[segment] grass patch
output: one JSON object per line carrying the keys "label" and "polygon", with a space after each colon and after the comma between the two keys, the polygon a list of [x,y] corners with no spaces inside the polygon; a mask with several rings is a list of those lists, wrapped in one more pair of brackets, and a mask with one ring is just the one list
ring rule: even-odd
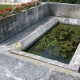
{"label": "grass patch", "polygon": [[2,5],[0,5],[0,9],[10,8],[12,5],[6,4]]}

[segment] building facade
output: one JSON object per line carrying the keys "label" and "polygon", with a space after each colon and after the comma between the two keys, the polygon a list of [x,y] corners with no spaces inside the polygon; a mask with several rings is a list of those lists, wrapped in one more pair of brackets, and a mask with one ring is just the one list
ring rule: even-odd
{"label": "building facade", "polygon": [[32,0],[0,0],[0,2],[30,2]]}

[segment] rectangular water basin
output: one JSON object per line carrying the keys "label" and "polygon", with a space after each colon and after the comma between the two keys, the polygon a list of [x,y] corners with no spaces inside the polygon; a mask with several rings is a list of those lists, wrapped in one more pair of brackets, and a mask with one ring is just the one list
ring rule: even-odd
{"label": "rectangular water basin", "polygon": [[58,25],[57,25],[49,31],[39,39],[32,45],[24,51],[27,52],[41,56],[47,58],[59,61],[64,63],[69,64],[73,56],[78,45],[80,41],[80,26],[79,26],[64,24],[59,23]]}

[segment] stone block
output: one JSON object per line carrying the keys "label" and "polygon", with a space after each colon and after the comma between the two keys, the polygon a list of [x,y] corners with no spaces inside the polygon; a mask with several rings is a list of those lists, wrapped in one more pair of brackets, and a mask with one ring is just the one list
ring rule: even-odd
{"label": "stone block", "polygon": [[28,9],[27,12],[27,16],[34,14],[32,13],[32,9]]}
{"label": "stone block", "polygon": [[69,24],[69,18],[65,18],[64,23]]}
{"label": "stone block", "polygon": [[6,18],[5,18],[1,20],[0,21],[0,27],[6,26]]}
{"label": "stone block", "polygon": [[18,12],[20,13],[16,13],[16,21],[22,20],[25,19],[25,12]]}
{"label": "stone block", "polygon": [[77,25],[77,19],[70,19],[69,22],[69,24],[76,25]]}
{"label": "stone block", "polygon": [[10,16],[11,18],[11,23],[16,22],[16,14],[14,14]]}
{"label": "stone block", "polygon": [[80,5],[71,4],[63,3],[49,3],[50,12],[51,16],[55,16],[62,17],[71,18],[80,19],[80,13],[79,15],[80,11],[80,7],[79,9]]}
{"label": "stone block", "polygon": [[4,18],[5,22],[5,25],[13,23],[12,22],[12,16],[7,16],[9,17]]}
{"label": "stone block", "polygon": [[77,24],[80,25],[80,20],[77,20]]}
{"label": "stone block", "polygon": [[16,27],[16,22],[13,22],[12,25],[15,30]]}
{"label": "stone block", "polygon": [[4,33],[4,28],[0,28],[0,34],[3,33]]}
{"label": "stone block", "polygon": [[21,44],[22,42],[22,49],[28,48],[32,43],[34,43],[35,40],[39,38],[38,37],[41,35],[37,32],[35,31],[27,37],[23,40],[22,40]]}

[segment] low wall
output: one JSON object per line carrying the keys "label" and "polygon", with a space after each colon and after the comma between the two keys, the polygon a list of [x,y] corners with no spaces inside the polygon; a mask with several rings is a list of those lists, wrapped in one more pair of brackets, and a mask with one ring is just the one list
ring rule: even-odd
{"label": "low wall", "polygon": [[1,42],[7,39],[21,31],[26,28],[33,24],[46,17],[49,16],[49,9],[47,8],[49,8],[47,4],[43,3],[45,4],[42,4],[38,6],[33,7],[28,10],[25,10],[19,13],[15,14],[12,15],[1,20],[0,21],[0,42]]}
{"label": "low wall", "polygon": [[73,25],[77,25],[80,26],[80,19],[67,18],[61,17],[54,17],[59,20],[58,21],[61,23]]}
{"label": "low wall", "polygon": [[[47,3],[42,3],[41,5],[33,7],[28,10],[25,10],[19,13],[15,14],[14,14],[1,20],[0,21],[0,42],[1,42],[9,38],[18,33],[24,29],[28,27],[41,20],[42,19],[46,18],[44,17],[53,16],[66,18],[65,22],[75,23],[76,25],[76,23],[80,24],[80,19],[79,21],[80,17],[80,5],[76,4],[59,3],[49,2]],[[69,20],[67,18],[73,18]],[[73,20],[74,18],[74,22]],[[75,20],[76,19],[78,20]]]}
{"label": "low wall", "polygon": [[55,16],[62,17],[71,18],[80,19],[80,5],[78,4],[73,4],[63,3],[59,3],[49,2],[50,14],[50,15]]}

